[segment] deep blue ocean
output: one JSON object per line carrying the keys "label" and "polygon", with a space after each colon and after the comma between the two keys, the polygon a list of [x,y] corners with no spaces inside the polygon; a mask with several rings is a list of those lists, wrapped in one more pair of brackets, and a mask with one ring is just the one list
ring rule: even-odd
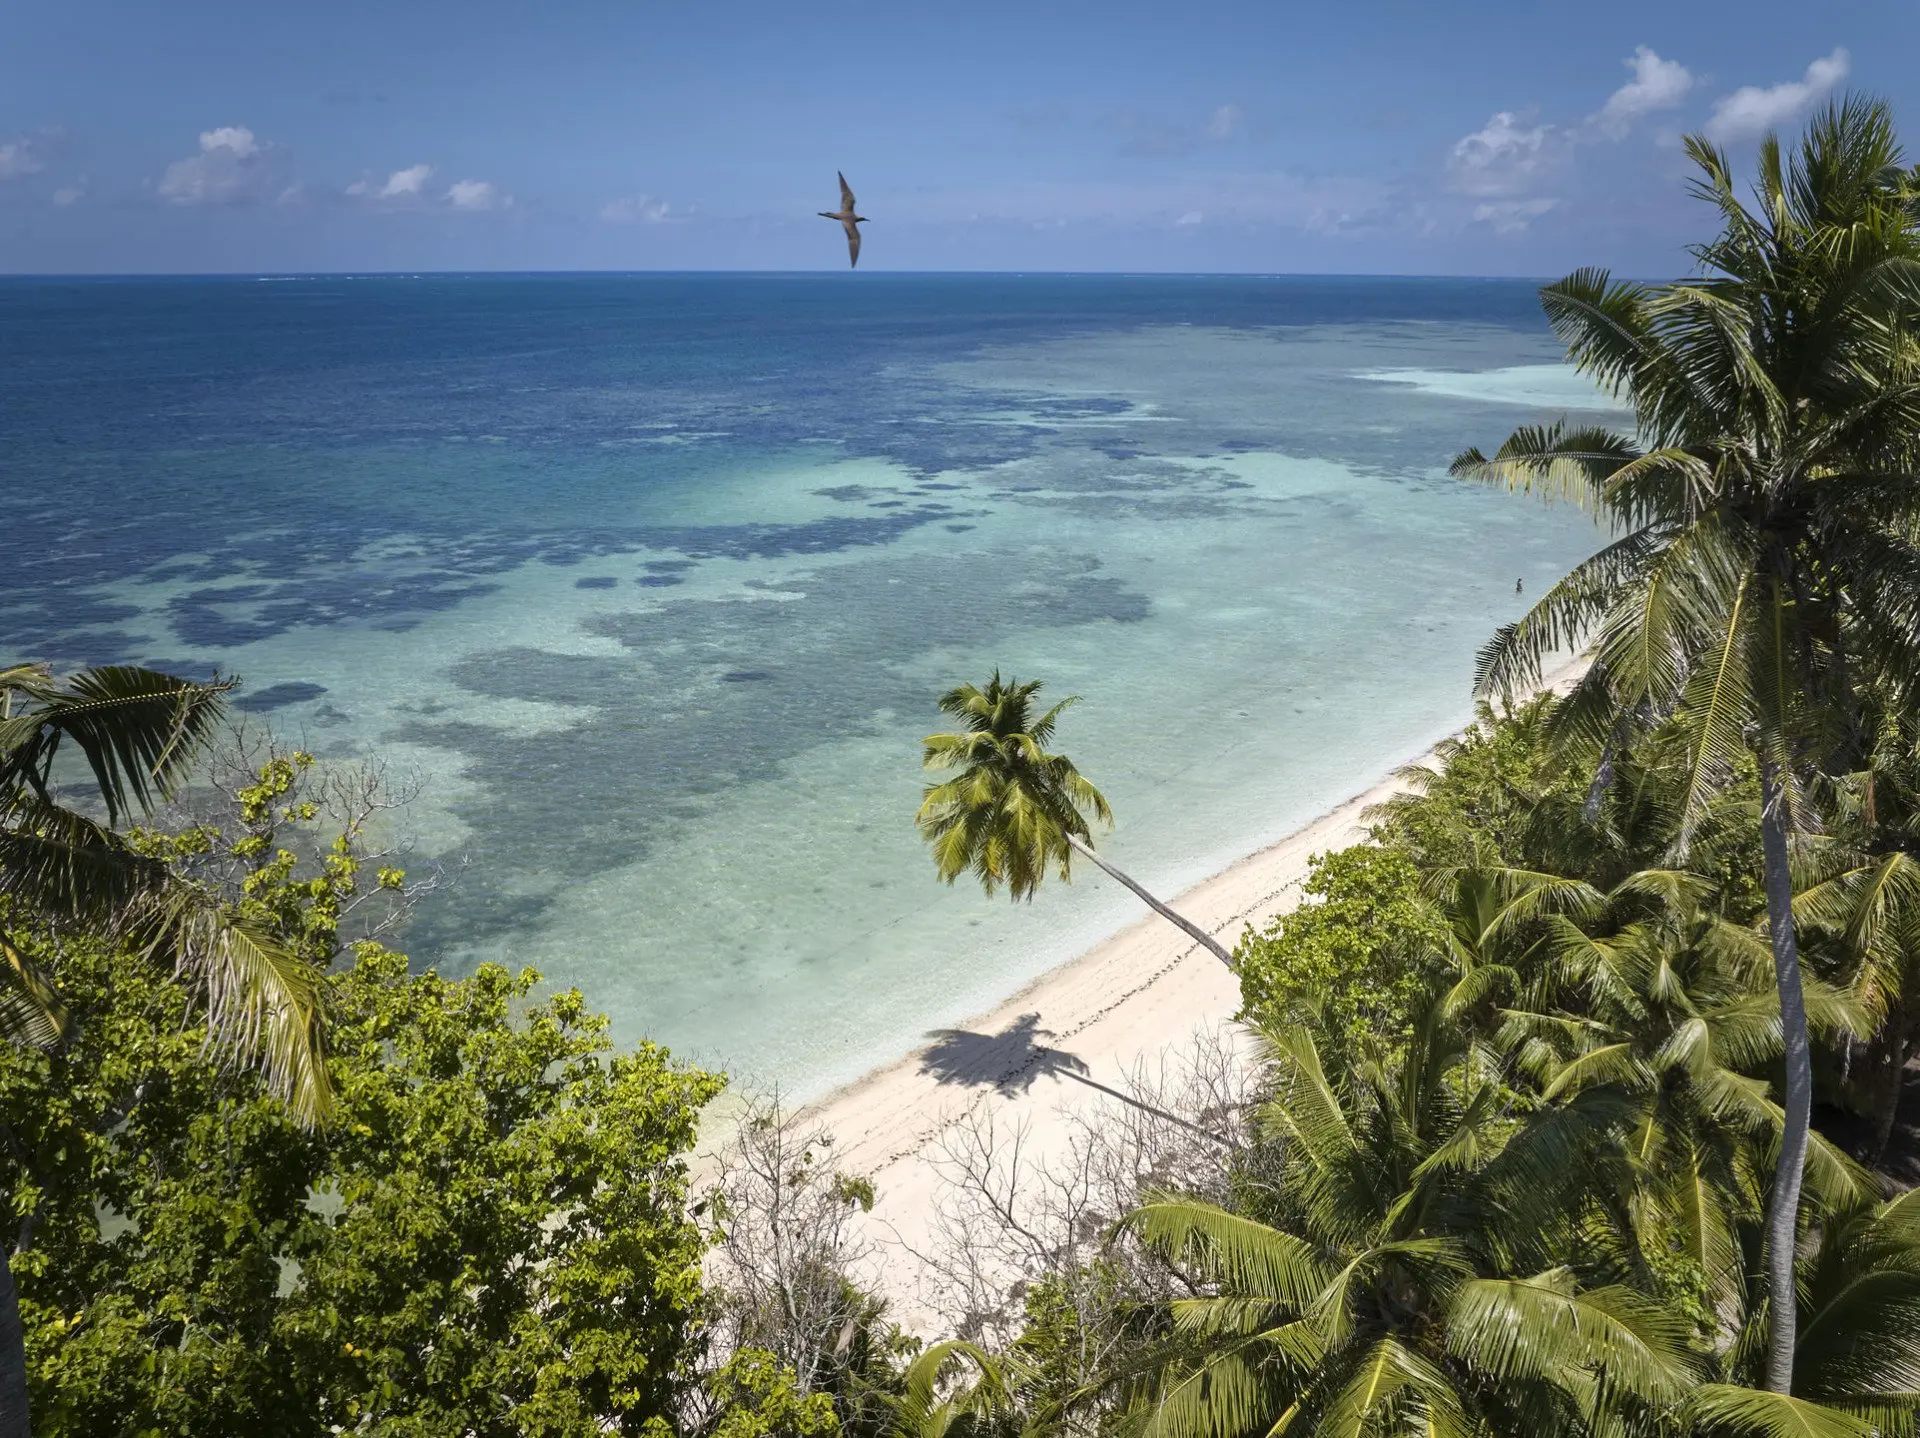
{"label": "deep blue ocean", "polygon": [[1119,811],[1112,852],[1149,882],[1176,888],[1296,826],[1420,750],[1470,713],[1471,654],[1487,633],[1595,542],[1579,518],[1446,479],[1453,452],[1602,399],[1561,365],[1529,284],[1507,281],[857,274],[0,280],[0,655],[72,666],[123,661],[242,676],[241,712],[339,763],[375,754],[420,792],[397,826],[419,865],[448,875],[404,940],[416,962],[456,973],[487,957],[534,963],[614,1015],[617,1027],[803,1093],[848,1076],[1004,993],[1131,916],[1130,899],[1088,879],[1021,909],[936,885],[910,822],[936,693],[999,666],[1084,696],[1060,739]]}

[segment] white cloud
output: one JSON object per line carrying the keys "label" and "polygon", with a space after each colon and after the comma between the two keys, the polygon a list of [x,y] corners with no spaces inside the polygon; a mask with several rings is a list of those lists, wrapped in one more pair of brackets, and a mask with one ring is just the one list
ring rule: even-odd
{"label": "white cloud", "polygon": [[1641,118],[1681,106],[1697,82],[1686,67],[1641,44],[1624,62],[1632,77],[1611,94],[1600,109],[1583,120],[1562,125],[1540,121],[1536,111],[1503,110],[1493,114],[1481,129],[1458,140],[1445,157],[1445,188],[1476,201],[1470,210],[1450,204],[1453,221],[1487,225],[1499,234],[1524,232],[1536,219],[1562,207],[1567,201],[1553,193],[1578,181],[1580,156],[1600,140],[1623,140]]}
{"label": "white cloud", "polygon": [[389,173],[384,180],[369,176],[346,186],[345,195],[377,209],[402,211],[447,208],[473,212],[504,210],[514,207],[513,199],[492,182],[468,179],[455,182],[438,193],[428,188],[436,169],[428,163],[418,163]]}
{"label": "white cloud", "polygon": [[243,126],[226,126],[202,133],[199,138],[200,149],[205,153],[225,151],[241,159],[255,157],[261,153],[261,146],[250,128]]}
{"label": "white cloud", "polygon": [[1837,48],[1828,56],[1811,62],[1801,80],[1767,87],[1746,86],[1718,100],[1706,127],[1709,137],[1722,143],[1755,138],[1793,119],[1844,81],[1850,70],[1850,56],[1844,48]]}
{"label": "white cloud", "polygon": [[643,193],[634,196],[617,198],[601,208],[600,216],[606,223],[627,225],[668,223],[674,217],[670,203]]}
{"label": "white cloud", "polygon": [[1694,85],[1694,77],[1680,62],[1663,59],[1648,46],[1636,47],[1635,55],[1624,62],[1633,72],[1634,78],[1614,92],[1594,119],[1601,130],[1613,138],[1623,138],[1635,121],[1651,113],[1674,108],[1681,104]]}
{"label": "white cloud", "polygon": [[1197,226],[1203,223],[1205,217],[1202,211],[1190,210],[1182,214],[1174,222],[1176,226],[1181,227]]}
{"label": "white cloud", "polygon": [[406,200],[423,198],[426,183],[433,173],[432,165],[417,164],[392,173],[385,182],[377,185],[371,180],[363,179],[348,186],[346,192],[349,196],[374,200]]}
{"label": "white cloud", "polygon": [[510,208],[513,203],[511,197],[500,191],[491,181],[461,180],[451,185],[446,193],[446,201],[457,209],[472,211],[486,211]]}
{"label": "white cloud", "polygon": [[1503,110],[1493,115],[1482,129],[1464,137],[1454,145],[1447,159],[1447,172],[1453,187],[1469,195],[1494,197],[1511,195],[1524,190],[1556,168],[1566,144],[1565,134],[1552,125],[1532,124],[1533,114]]}
{"label": "white cloud", "polygon": [[381,191],[382,198],[395,198],[420,195],[433,172],[432,167],[426,164],[417,164],[392,173]]}
{"label": "white cloud", "polygon": [[44,161],[37,153],[31,141],[25,140],[0,144],[0,181],[26,177],[37,173],[44,168]]}
{"label": "white cloud", "polygon": [[55,208],[69,208],[79,203],[87,193],[86,181],[82,180],[71,185],[60,187],[54,191],[50,200]]}
{"label": "white cloud", "polygon": [[1533,220],[1558,208],[1562,203],[1558,198],[1542,198],[1483,202],[1475,206],[1472,217],[1476,222],[1488,224],[1499,234],[1511,234],[1525,231]]}
{"label": "white cloud", "polygon": [[45,145],[38,136],[28,136],[17,140],[0,144],[0,181],[22,178],[38,173],[46,166]]}
{"label": "white cloud", "polygon": [[199,153],[169,165],[158,185],[159,195],[170,203],[183,206],[241,204],[259,198],[272,179],[272,147],[261,142],[246,126],[225,126],[200,133]]}
{"label": "white cloud", "polygon": [[66,132],[58,127],[48,127],[20,135],[15,139],[0,143],[0,182],[25,178],[42,172],[64,146]]}
{"label": "white cloud", "polygon": [[1214,140],[1224,140],[1238,133],[1244,126],[1245,114],[1239,106],[1232,104],[1224,104],[1216,108],[1207,125],[1207,133]]}

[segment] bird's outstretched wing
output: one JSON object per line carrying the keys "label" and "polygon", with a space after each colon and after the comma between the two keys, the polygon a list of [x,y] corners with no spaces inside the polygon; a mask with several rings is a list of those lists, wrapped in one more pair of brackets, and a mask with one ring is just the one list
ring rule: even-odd
{"label": "bird's outstretched wing", "polygon": [[856,205],[855,198],[843,175],[837,172],[841,199],[841,205],[844,212],[850,215],[855,212]]}
{"label": "bird's outstretched wing", "polygon": [[850,259],[850,267],[856,267],[861,249],[861,235],[857,226],[850,220],[843,222],[848,236]]}

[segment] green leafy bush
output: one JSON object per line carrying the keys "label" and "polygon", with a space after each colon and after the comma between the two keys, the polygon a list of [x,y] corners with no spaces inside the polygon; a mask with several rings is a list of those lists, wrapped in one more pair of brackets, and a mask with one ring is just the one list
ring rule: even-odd
{"label": "green leafy bush", "polygon": [[[724,1083],[645,1043],[621,1052],[575,990],[540,997],[536,973],[483,965],[466,980],[410,973],[405,956],[360,942],[323,978],[334,1114],[320,1130],[298,1125],[258,1081],[207,1047],[204,1004],[132,946],[38,932],[30,959],[56,975],[72,1016],[70,1041],[50,1051],[0,1045],[0,1219],[13,1235],[37,1435],[405,1434],[410,1438],[664,1433],[697,1386],[710,1302],[700,1271],[708,1241],[690,1210],[686,1161],[701,1110]],[[343,840],[302,865],[282,843],[279,827],[315,818],[294,790],[305,756],[272,763],[240,798],[243,836],[231,841],[212,825],[144,842],[158,858],[187,863],[219,850],[241,863],[241,902],[318,968],[337,952],[337,920],[358,882],[353,845]]]}
{"label": "green leafy bush", "polygon": [[1272,1030],[1307,1021],[1343,1049],[1373,1039],[1402,1044],[1443,962],[1445,932],[1438,918],[1421,897],[1418,871],[1404,853],[1372,844],[1314,856],[1301,905],[1244,940],[1237,954],[1242,990],[1242,1021]]}

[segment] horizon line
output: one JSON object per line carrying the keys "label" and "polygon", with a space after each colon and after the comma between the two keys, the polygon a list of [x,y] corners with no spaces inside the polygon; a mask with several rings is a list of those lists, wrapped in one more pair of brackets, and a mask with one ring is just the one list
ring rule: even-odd
{"label": "horizon line", "polygon": [[[1496,283],[1551,283],[1563,276],[1539,274],[1491,274],[1458,272],[1225,270],[1075,269],[910,270],[878,269],[860,272],[826,267],[797,270],[732,268],[720,269],[468,268],[446,269],[307,269],[142,271],[0,271],[0,283],[26,281],[216,281],[220,280],[285,281],[344,279],[552,278],[725,278],[820,279],[855,284],[869,277],[896,278],[1008,278],[1322,280],[1413,281],[1438,280]],[[1617,279],[1643,278],[1618,274]]]}

